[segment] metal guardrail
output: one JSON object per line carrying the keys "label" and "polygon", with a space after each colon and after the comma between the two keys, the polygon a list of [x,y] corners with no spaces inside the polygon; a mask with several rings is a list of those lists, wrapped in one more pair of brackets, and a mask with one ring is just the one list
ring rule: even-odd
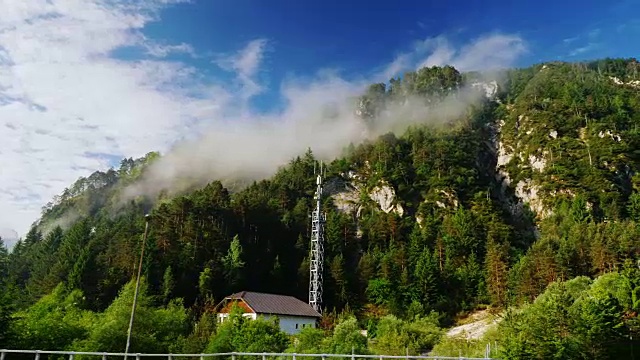
{"label": "metal guardrail", "polygon": [[380,360],[389,359],[406,359],[410,360],[414,359],[455,360],[497,360],[490,358],[451,357],[443,356],[379,355],[338,354],[312,354],[290,353],[260,353],[238,352],[203,354],[161,354],[139,353],[126,353],[91,352],[52,351],[30,350],[18,350],[0,349],[0,360],[9,360],[6,355],[13,354],[34,355],[34,360],[40,360],[40,355],[57,355],[68,356],[70,360],[74,360],[75,356],[83,355],[88,356],[98,356],[103,360],[107,360],[107,357],[118,357],[131,358],[135,357],[136,360],[143,358],[155,357],[164,358],[168,360],[174,360],[174,358],[197,358],[201,360],[206,360],[206,358],[229,357],[233,360],[237,360],[237,356],[254,356],[262,360],[280,357],[289,358],[295,360],[299,357],[304,358],[319,358],[323,360],[330,358],[351,358],[351,360],[362,359],[376,359]]}

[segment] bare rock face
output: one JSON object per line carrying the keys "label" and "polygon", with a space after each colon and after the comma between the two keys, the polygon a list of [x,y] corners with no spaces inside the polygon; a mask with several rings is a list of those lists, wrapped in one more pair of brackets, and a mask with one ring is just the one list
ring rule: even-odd
{"label": "bare rock face", "polygon": [[610,130],[605,131],[607,132],[600,131],[598,135],[600,138],[604,138],[606,136],[610,137],[613,140],[617,142],[619,142],[622,140],[619,134],[614,133]]}
{"label": "bare rock face", "polygon": [[476,82],[471,84],[472,87],[483,90],[485,92],[485,96],[489,99],[490,99],[494,98],[497,93],[498,89],[498,85],[496,80],[489,82]]}
{"label": "bare rock face", "polygon": [[457,194],[451,190],[450,191],[444,190],[439,190],[438,193],[440,199],[435,201],[436,205],[441,208],[451,208],[456,209],[459,205],[459,203]]}
{"label": "bare rock face", "polygon": [[[521,153],[517,153],[512,147],[505,144],[501,139],[500,135],[505,122],[500,121],[491,127],[493,134],[491,143],[496,159],[496,180],[501,184],[503,195],[506,195],[506,190],[514,185],[512,178],[506,168],[506,167],[516,155],[524,162],[524,157]],[[518,182],[513,189],[514,191],[515,199],[510,199],[505,196],[507,202],[511,213],[515,216],[522,215],[526,204],[541,217],[549,216],[549,212],[545,208],[539,195],[539,187],[530,179],[526,179]],[[531,155],[526,159],[532,169],[541,172],[544,170],[547,165],[546,157],[548,152],[542,151],[539,156]],[[526,116],[520,115],[516,124],[518,126],[527,120]],[[555,130],[551,132],[550,136],[557,136]]]}
{"label": "bare rock face", "polygon": [[545,208],[539,195],[539,186],[535,185],[529,178],[523,181],[519,181],[516,185],[515,192],[516,196],[521,202],[517,205],[521,208],[518,210],[522,211],[521,207],[525,204],[529,204],[530,208],[538,214],[539,216],[544,217],[550,215],[549,210]]}
{"label": "bare rock face", "polygon": [[531,167],[536,170],[540,172],[541,172],[545,169],[546,165],[546,160],[544,156],[548,152],[544,151],[546,152],[543,152],[543,156],[530,155],[529,158],[529,162]]}
{"label": "bare rock face", "polygon": [[625,83],[625,82],[616,77],[610,77],[610,78],[614,83],[618,85],[629,86],[635,88],[640,88],[640,80],[633,80]]}
{"label": "bare rock face", "polygon": [[[352,171],[341,175],[347,180],[337,179],[332,179],[327,184],[327,193],[332,197],[334,204],[340,211],[351,214],[355,213],[358,218],[362,207],[361,201],[364,189],[360,175]],[[402,216],[404,213],[404,208],[395,202],[397,197],[394,188],[383,180],[380,184],[374,187],[367,196],[376,203],[382,211],[386,213],[394,212]]]}
{"label": "bare rock face", "polygon": [[379,205],[381,210],[387,213],[394,212],[401,216],[404,214],[404,210],[400,204],[395,204],[396,195],[395,191],[392,187],[387,184],[383,184],[376,186],[368,196]]}
{"label": "bare rock face", "polygon": [[359,212],[360,202],[360,196],[361,190],[357,183],[352,181],[345,181],[341,179],[335,178],[328,181],[325,186],[325,192],[332,197],[334,205],[342,212],[350,214],[355,212]]}
{"label": "bare rock face", "polygon": [[[325,191],[332,199],[334,204],[338,210],[346,214],[355,215],[356,222],[360,219],[363,206],[362,201],[363,195],[367,196],[377,204],[380,210],[386,213],[394,212],[400,216],[404,216],[404,210],[402,206],[396,203],[396,193],[392,186],[382,180],[379,185],[375,187],[367,194],[365,193],[364,182],[361,176],[352,170],[345,174],[341,174],[341,178],[334,178],[327,181],[325,185]],[[362,233],[359,224],[356,224],[357,228],[356,236],[361,237]]]}

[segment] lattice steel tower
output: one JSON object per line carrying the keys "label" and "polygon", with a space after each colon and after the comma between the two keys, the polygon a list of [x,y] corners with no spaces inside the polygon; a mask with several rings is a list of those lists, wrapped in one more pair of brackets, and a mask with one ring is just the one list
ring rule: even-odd
{"label": "lattice steel tower", "polygon": [[321,203],[323,187],[322,180],[322,166],[320,167],[320,173],[317,177],[317,188],[314,199],[316,201],[316,205],[312,215],[312,225],[310,259],[310,272],[309,295],[309,303],[314,309],[320,313],[322,312],[323,275],[324,251],[323,243],[324,239],[324,225],[326,218],[321,209]]}

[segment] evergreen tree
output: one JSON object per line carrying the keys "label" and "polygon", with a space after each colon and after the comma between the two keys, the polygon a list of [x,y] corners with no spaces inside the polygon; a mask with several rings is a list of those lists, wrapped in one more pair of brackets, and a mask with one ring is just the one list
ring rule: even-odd
{"label": "evergreen tree", "polygon": [[509,267],[508,258],[508,247],[503,244],[500,244],[490,240],[487,245],[487,251],[485,263],[486,265],[486,278],[487,288],[493,304],[499,307],[506,306],[508,289],[508,271]]}
{"label": "evergreen tree", "polygon": [[242,259],[242,255],[243,251],[240,241],[237,235],[232,239],[226,256],[223,258],[223,262],[226,274],[226,278],[228,279],[232,288],[238,289],[242,282],[243,270],[245,264]]}

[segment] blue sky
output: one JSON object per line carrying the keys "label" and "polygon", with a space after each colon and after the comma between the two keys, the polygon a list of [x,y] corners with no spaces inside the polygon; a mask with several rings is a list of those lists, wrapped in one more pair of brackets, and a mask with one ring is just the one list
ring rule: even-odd
{"label": "blue sky", "polygon": [[397,2],[387,1],[201,0],[16,0],[4,6],[0,22],[0,159],[3,169],[0,173],[0,232],[24,234],[40,212],[40,208],[80,177],[114,166],[123,157],[139,157],[152,150],[166,154],[152,180],[131,191],[148,192],[161,185],[172,185],[178,175],[202,181],[238,176],[263,177],[310,146],[315,152],[331,158],[347,143],[361,141],[364,134],[344,100],[359,93],[365,86],[423,66],[451,64],[465,71],[524,65],[551,60],[570,60],[634,56],[640,52],[638,1],[412,1]]}
{"label": "blue sky", "polygon": [[[300,1],[284,0],[264,1],[246,0],[218,2],[201,0],[169,7],[161,13],[162,20],[148,25],[144,32],[150,36],[191,44],[197,52],[235,52],[248,41],[258,38],[268,39],[270,44],[265,63],[266,70],[261,74],[263,82],[277,88],[278,83],[289,74],[308,74],[327,67],[340,69],[345,76],[366,75],[390,62],[400,52],[409,50],[414,42],[438,35],[445,35],[453,42],[463,43],[483,34],[497,32],[518,35],[526,41],[529,52],[518,59],[515,65],[526,65],[547,60],[562,60],[571,61],[609,56],[631,57],[639,53],[640,45],[636,37],[640,32],[640,17],[637,13],[638,1],[567,0],[563,1],[431,1],[375,2],[330,0],[326,1]],[[270,108],[278,92],[271,91],[253,99],[259,107]],[[207,61],[203,59],[196,65],[209,68]]]}

